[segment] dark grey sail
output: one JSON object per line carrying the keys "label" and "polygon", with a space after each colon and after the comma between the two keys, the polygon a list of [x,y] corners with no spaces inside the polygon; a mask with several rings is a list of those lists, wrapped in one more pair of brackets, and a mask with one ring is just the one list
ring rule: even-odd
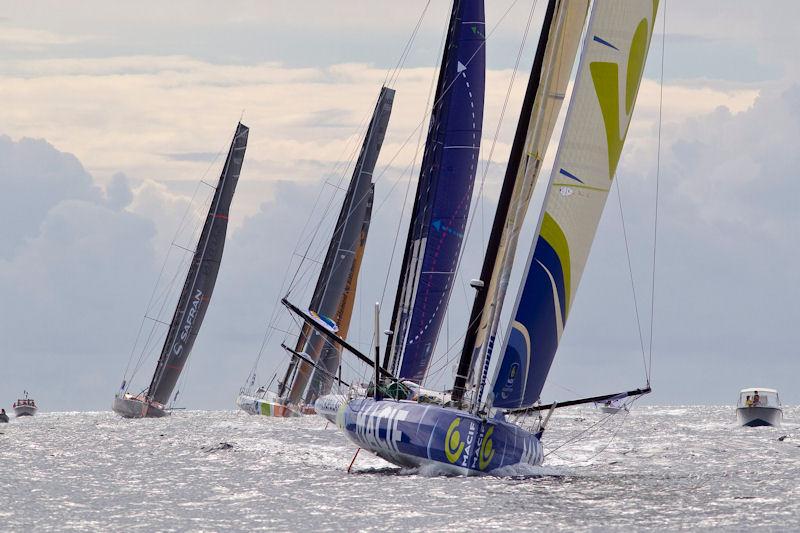
{"label": "dark grey sail", "polygon": [[[309,307],[322,320],[335,325],[339,336],[345,337],[350,323],[361,255],[363,251],[370,219],[374,189],[372,175],[382,146],[391,112],[395,91],[382,86],[380,94],[357,161]],[[288,403],[297,404],[304,398],[307,403],[313,402],[318,395],[326,394],[330,391],[331,382],[326,373],[335,374],[341,355],[341,350],[327,342],[323,336],[309,328],[304,328],[297,349],[324,369],[318,372],[308,363],[293,357],[281,387],[282,391],[288,390]]]}
{"label": "dark grey sail", "polygon": [[223,253],[230,207],[243,163],[248,138],[249,128],[239,123],[213,197],[188,274],[169,328],[156,369],[146,395],[147,399],[166,406],[182,370],[185,365],[203,321],[216,281]]}
{"label": "dark grey sail", "polygon": [[[366,246],[366,242],[370,224],[374,197],[374,184],[372,184],[365,202],[366,206],[358,241],[354,250],[345,252],[354,254],[354,263],[345,284],[345,293],[338,310],[341,317],[338,327],[339,335],[345,335],[348,330],[355,302],[356,288],[360,266]],[[340,364],[341,358],[341,347],[327,342],[323,346],[320,358],[314,371],[310,385],[306,394],[305,402],[311,404],[321,395],[327,394],[331,390],[333,383],[333,378]]]}

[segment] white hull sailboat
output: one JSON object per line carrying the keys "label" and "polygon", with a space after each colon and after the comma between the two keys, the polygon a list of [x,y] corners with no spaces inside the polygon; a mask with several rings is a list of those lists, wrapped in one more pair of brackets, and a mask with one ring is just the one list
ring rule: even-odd
{"label": "white hull sailboat", "polygon": [[[347,189],[308,308],[309,315],[313,316],[316,325],[336,332],[343,337],[347,335],[353,312],[360,269],[370,225],[374,195],[373,174],[387,130],[396,91],[387,87],[382,87],[363,141],[357,162]],[[235,403],[241,410],[254,415],[289,417],[315,413],[314,402],[331,391],[341,369],[341,347],[328,341],[311,326],[304,326],[301,331],[294,346],[281,345],[290,357],[283,379],[279,380],[276,392],[269,391],[271,384],[261,387],[254,393],[243,388]],[[255,386],[255,365],[248,379],[249,387]]]}

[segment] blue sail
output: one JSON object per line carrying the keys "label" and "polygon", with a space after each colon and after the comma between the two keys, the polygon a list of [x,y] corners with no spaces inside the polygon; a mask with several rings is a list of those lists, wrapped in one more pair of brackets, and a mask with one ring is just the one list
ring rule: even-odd
{"label": "blue sail", "polygon": [[424,153],[392,321],[392,335],[389,345],[389,365],[396,370],[399,363],[399,377],[419,382],[424,378],[443,322],[463,241],[478,162],[482,126],[485,78],[485,38],[484,5],[483,0],[455,0],[452,11]]}

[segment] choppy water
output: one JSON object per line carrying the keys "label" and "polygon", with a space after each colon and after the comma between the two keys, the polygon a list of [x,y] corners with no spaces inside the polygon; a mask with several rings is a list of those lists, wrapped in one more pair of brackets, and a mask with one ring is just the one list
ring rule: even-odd
{"label": "choppy water", "polygon": [[[182,412],[166,419],[122,420],[109,413],[46,413],[0,426],[0,530],[287,530],[296,531],[353,530],[558,529],[643,529],[800,530],[800,424],[788,422],[781,428],[736,428],[732,407],[638,407],[628,416],[618,415],[590,435],[552,452],[542,470],[510,472],[511,477],[447,478],[432,472],[402,471],[362,452],[351,474],[346,473],[355,448],[317,416],[288,420],[253,417],[238,412]],[[555,415],[546,437],[546,452],[605,416],[590,409],[574,409]],[[785,409],[786,418],[800,420],[800,408]]]}

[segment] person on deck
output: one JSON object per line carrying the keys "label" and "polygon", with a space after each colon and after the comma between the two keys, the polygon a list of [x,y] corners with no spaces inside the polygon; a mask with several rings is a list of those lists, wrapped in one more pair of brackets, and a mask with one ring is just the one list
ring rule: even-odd
{"label": "person on deck", "polygon": [[746,397],[745,406],[747,407],[751,407],[753,403],[749,394]]}
{"label": "person on deck", "polygon": [[756,406],[760,405],[760,396],[757,390],[755,393],[753,397],[753,401],[751,405]]}

